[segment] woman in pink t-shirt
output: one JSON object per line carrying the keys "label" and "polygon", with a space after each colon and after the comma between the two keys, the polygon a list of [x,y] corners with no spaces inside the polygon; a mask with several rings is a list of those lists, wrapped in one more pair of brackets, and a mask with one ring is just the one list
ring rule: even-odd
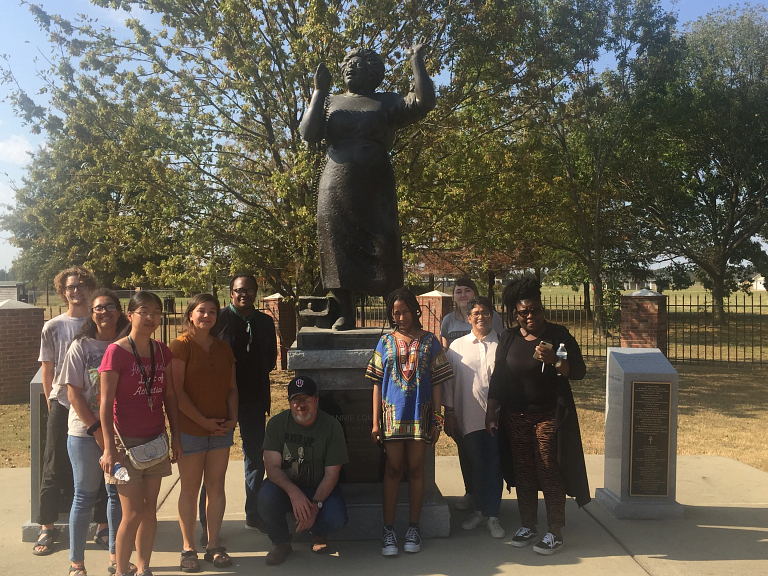
{"label": "woman in pink t-shirt", "polygon": [[[104,441],[104,452],[101,462],[107,484],[116,484],[123,512],[123,516],[116,538],[117,574],[127,574],[130,568],[129,561],[134,544],[137,551],[138,576],[150,574],[149,565],[157,526],[156,509],[162,476],[171,475],[171,462],[175,462],[182,452],[178,423],[178,405],[174,389],[170,384],[172,354],[169,348],[151,337],[160,324],[163,304],[157,295],[143,291],[135,294],[128,303],[127,314],[130,325],[119,339],[107,348],[99,369],[101,376],[101,401],[100,412]],[[143,470],[134,468],[126,454],[126,449],[151,441],[165,433],[165,415],[171,428],[171,447],[173,456]],[[112,475],[116,462],[124,466],[129,475],[129,480],[119,480]]]}

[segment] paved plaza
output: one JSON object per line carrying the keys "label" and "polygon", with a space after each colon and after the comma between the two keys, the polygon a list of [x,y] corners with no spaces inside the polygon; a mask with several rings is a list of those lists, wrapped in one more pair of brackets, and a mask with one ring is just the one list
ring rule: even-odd
{"label": "paved plaza", "polygon": [[[515,549],[507,543],[519,525],[515,497],[505,492],[499,520],[508,533],[504,540],[493,540],[483,526],[468,533],[459,527],[466,514],[452,509],[463,492],[457,457],[436,458],[436,482],[452,507],[451,537],[425,540],[420,554],[382,558],[377,541],[346,540],[343,531],[336,536],[330,557],[311,554],[308,541],[294,542],[294,552],[281,567],[268,567],[263,562],[270,545],[267,536],[244,530],[242,462],[231,461],[227,477],[228,510],[222,531],[223,541],[235,564],[226,570],[214,570],[200,558],[205,574],[310,574],[314,576],[442,575],[453,576],[479,576],[544,574],[597,576],[636,575],[747,576],[768,574],[768,474],[731,459],[714,456],[679,456],[677,474],[677,498],[685,508],[684,521],[646,521],[614,520],[593,501],[581,511],[570,498],[567,504],[567,525],[564,530],[564,550],[550,557],[537,555],[531,548]],[[4,543],[0,564],[6,574],[17,576],[65,576],[68,566],[68,542],[57,542],[57,551],[48,557],[33,557],[30,543],[21,543],[21,525],[29,519],[29,469],[0,469],[0,483],[4,497],[0,506],[0,527]],[[159,526],[152,563],[155,576],[179,575],[180,532],[175,512],[179,489],[176,475],[165,480],[158,513]],[[86,566],[90,576],[107,575],[108,554],[89,543],[86,552]],[[603,486],[603,456],[586,456],[591,489]],[[539,503],[540,528],[545,526],[543,500]]]}

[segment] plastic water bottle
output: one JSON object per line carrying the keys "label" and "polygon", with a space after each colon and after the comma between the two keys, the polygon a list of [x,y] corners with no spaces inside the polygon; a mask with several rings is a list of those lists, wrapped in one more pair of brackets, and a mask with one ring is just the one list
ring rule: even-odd
{"label": "plastic water bottle", "polygon": [[[115,463],[112,471],[112,475],[117,479],[123,481],[129,481],[130,478],[127,469],[119,463]],[[101,458],[99,458],[99,462],[101,462]]]}
{"label": "plastic water bottle", "polygon": [[556,356],[561,360],[567,360],[567,351],[565,347],[564,343],[560,343],[559,347],[556,353]]}

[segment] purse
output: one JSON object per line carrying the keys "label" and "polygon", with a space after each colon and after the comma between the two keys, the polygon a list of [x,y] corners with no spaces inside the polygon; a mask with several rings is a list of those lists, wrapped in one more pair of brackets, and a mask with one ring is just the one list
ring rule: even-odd
{"label": "purse", "polygon": [[133,468],[140,470],[144,470],[162,462],[169,454],[168,438],[165,431],[156,438],[148,442],[131,448],[127,448],[117,428],[115,427],[116,434],[125,448],[128,457]]}

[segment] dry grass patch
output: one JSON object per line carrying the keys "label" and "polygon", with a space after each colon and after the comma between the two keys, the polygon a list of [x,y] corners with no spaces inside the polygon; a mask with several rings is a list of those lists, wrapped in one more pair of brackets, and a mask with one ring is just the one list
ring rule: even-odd
{"label": "dry grass patch", "polygon": [[[733,458],[768,472],[768,368],[753,368],[745,364],[702,365],[678,364],[679,385],[678,453],[682,455],[718,455]],[[588,361],[588,373],[584,380],[572,383],[578,410],[585,453],[602,455],[604,447],[605,361]],[[26,467],[30,465],[29,446],[29,406],[25,405],[0,405],[0,467]],[[288,408],[286,387],[294,373],[286,371],[272,373],[272,415]],[[436,455],[456,455],[456,445],[443,433],[436,447]],[[235,446],[230,454],[233,461],[242,459],[239,429],[235,429]]]}

